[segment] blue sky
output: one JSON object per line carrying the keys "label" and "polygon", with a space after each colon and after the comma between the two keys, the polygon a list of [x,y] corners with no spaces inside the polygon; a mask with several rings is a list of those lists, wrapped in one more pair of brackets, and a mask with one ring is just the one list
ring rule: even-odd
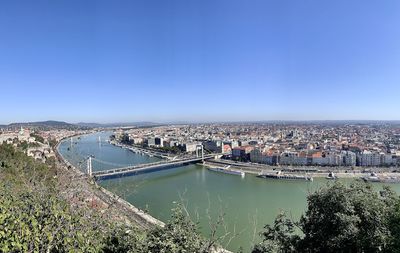
{"label": "blue sky", "polygon": [[342,0],[289,1],[285,0],[165,0],[117,1],[65,0],[31,1],[5,0],[0,2],[0,123],[54,119],[72,122],[192,121],[269,120],[400,119],[400,1]]}

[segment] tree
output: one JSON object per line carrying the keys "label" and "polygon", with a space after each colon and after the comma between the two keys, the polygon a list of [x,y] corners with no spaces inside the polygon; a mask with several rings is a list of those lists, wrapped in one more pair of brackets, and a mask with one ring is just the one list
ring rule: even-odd
{"label": "tree", "polygon": [[394,252],[399,253],[400,251],[400,201],[397,201],[394,206],[392,211],[389,215],[387,223],[388,226],[391,234],[388,247],[390,252]]}
{"label": "tree", "polygon": [[386,188],[380,193],[373,189],[372,185],[361,182],[356,182],[347,187],[339,182],[330,187],[324,188],[312,194],[308,198],[308,209],[305,215],[300,219],[300,225],[305,235],[300,246],[315,252],[337,252],[344,249],[348,252],[377,252],[386,249],[390,234],[387,225],[386,220],[394,204],[395,197],[393,192]]}
{"label": "tree", "polygon": [[55,148],[55,147],[57,144],[58,143],[56,139],[49,139],[49,143],[50,147]]}
{"label": "tree", "polygon": [[[378,192],[369,184],[361,182],[355,182],[347,186],[339,182],[331,185],[324,187],[309,195],[307,199],[308,203],[307,211],[302,216],[299,222],[293,222],[281,216],[276,217],[275,226],[266,226],[266,230],[263,234],[263,244],[255,246],[253,252],[333,252],[393,252],[394,247],[400,244],[393,235],[400,234],[400,206],[398,196],[386,186],[382,191]],[[298,226],[302,233],[298,238],[293,228],[294,225]],[[391,224],[399,224],[397,228]]]}
{"label": "tree", "polygon": [[15,194],[11,192],[6,188],[1,189],[0,204],[0,246],[1,252],[98,252],[102,244],[100,233],[87,221],[82,218],[83,216],[71,211],[66,203],[57,199],[53,194],[49,193],[26,192]]}
{"label": "tree", "polygon": [[103,243],[103,230],[98,230],[97,226],[103,223],[95,217],[89,220],[85,216],[85,209],[72,209],[69,204],[62,198],[58,192],[55,179],[56,169],[36,161],[11,145],[0,145],[0,189],[0,252],[99,252]]}
{"label": "tree", "polygon": [[267,225],[263,228],[266,230],[262,233],[263,241],[255,246],[252,253],[275,252],[295,252],[295,247],[299,240],[299,236],[295,234],[295,226],[294,222],[289,219],[284,212],[281,212],[276,218],[273,225]]}
{"label": "tree", "polygon": [[146,244],[147,252],[156,253],[189,253],[194,252],[199,253],[204,252],[208,252],[206,241],[197,233],[197,225],[192,222],[188,216],[184,214],[182,206],[179,206],[173,210],[172,220],[167,223],[164,228],[158,227],[148,233]]}
{"label": "tree", "polygon": [[105,239],[105,245],[102,250],[103,253],[142,253],[146,246],[145,236],[145,233],[139,231],[131,227],[123,226],[116,226],[111,230],[112,232],[107,235]]}
{"label": "tree", "polygon": [[46,142],[45,141],[43,137],[35,133],[31,133],[30,136],[35,138],[35,141],[42,143]]}

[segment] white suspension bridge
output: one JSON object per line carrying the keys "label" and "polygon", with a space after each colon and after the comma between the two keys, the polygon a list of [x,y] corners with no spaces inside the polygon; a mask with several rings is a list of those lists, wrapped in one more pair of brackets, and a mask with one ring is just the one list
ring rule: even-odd
{"label": "white suspension bridge", "polygon": [[[114,178],[140,174],[153,172],[176,167],[192,163],[202,162],[205,160],[214,158],[220,154],[216,154],[204,155],[204,153],[202,145],[198,145],[200,146],[196,150],[196,155],[189,157],[176,158],[172,160],[165,160],[157,162],[141,164],[132,165],[120,164],[104,161],[91,156],[86,159],[86,172],[89,177],[92,177],[98,180]],[[92,164],[94,160],[97,163],[109,166],[114,167],[113,169],[104,170],[100,171],[93,171],[93,167]]]}

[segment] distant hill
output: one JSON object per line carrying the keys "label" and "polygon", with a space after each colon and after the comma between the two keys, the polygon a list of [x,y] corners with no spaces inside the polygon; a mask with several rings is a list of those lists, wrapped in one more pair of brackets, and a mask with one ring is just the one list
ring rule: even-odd
{"label": "distant hill", "polygon": [[12,123],[8,125],[4,126],[4,128],[9,128],[14,129],[22,127],[25,128],[35,128],[40,130],[61,129],[68,129],[73,130],[83,128],[81,127],[76,125],[61,121],[57,121],[49,120],[49,121],[29,122]]}
{"label": "distant hill", "polygon": [[76,123],[75,125],[83,127],[96,128],[100,127],[104,127],[103,124],[96,123],[92,123],[78,122],[80,123]]}
{"label": "distant hill", "polygon": [[151,122],[139,122],[117,123],[107,123],[109,124],[92,123],[80,122],[75,124],[69,123],[62,121],[58,121],[50,120],[48,121],[28,122],[24,122],[12,123],[8,125],[0,125],[0,129],[18,129],[22,127],[25,128],[29,128],[41,130],[62,129],[66,129],[73,130],[82,129],[103,128],[132,127],[143,127],[158,126],[162,124]]}
{"label": "distant hill", "polygon": [[80,122],[76,124],[76,125],[84,127],[98,128],[99,127],[130,127],[132,126],[137,127],[152,126],[156,126],[160,125],[159,123],[149,122],[138,122],[112,123],[107,123],[103,124],[97,123],[90,123]]}

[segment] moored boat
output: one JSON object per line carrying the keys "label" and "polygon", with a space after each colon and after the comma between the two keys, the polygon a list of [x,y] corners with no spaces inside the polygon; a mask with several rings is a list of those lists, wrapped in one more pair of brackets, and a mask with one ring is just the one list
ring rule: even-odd
{"label": "moored boat", "polygon": [[275,172],[277,173],[262,173],[257,176],[258,177],[268,179],[268,178],[273,179],[278,179],[295,180],[302,180],[313,181],[313,177],[306,175],[300,175],[288,174],[284,174],[280,171]]}
{"label": "moored boat", "polygon": [[338,178],[333,172],[330,172],[326,178],[326,179],[330,180],[334,180]]}
{"label": "moored boat", "polygon": [[366,182],[381,182],[381,180],[377,175],[375,172],[371,172],[373,173],[370,173],[370,175],[364,177],[360,177]]}
{"label": "moored boat", "polygon": [[212,171],[219,172],[220,172],[233,175],[238,175],[242,177],[245,177],[245,173],[243,171],[228,169],[231,167],[229,166],[225,167],[211,167],[207,169]]}
{"label": "moored boat", "polygon": [[375,173],[373,171],[370,175],[363,177],[360,178],[366,182],[371,182],[388,183],[400,183],[400,177],[392,176],[379,176]]}

